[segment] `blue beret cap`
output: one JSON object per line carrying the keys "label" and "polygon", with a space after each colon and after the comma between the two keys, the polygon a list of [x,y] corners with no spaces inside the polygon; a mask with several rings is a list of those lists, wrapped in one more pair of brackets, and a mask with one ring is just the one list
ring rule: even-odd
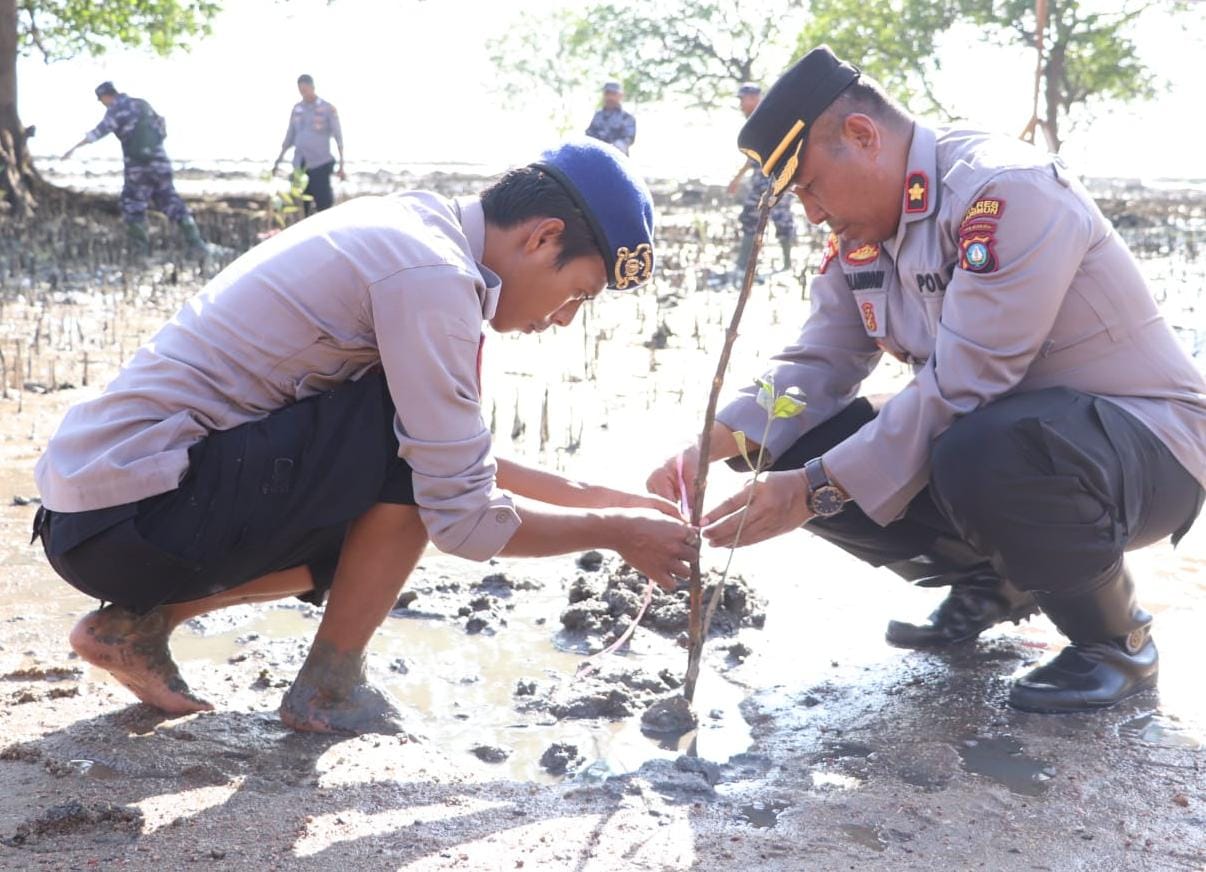
{"label": "blue beret cap", "polygon": [[823,45],[810,51],[778,80],[763,97],[758,107],[749,117],[739,133],[738,147],[741,152],[755,161],[770,179],[773,193],[780,194],[795,176],[806,140],[812,126],[827,107],[861,75],[858,68],[837,58],[827,46]]}
{"label": "blue beret cap", "polygon": [[104,81],[95,88],[95,95],[99,98],[108,95],[117,95],[117,90],[111,81]]}
{"label": "blue beret cap", "polygon": [[762,89],[758,84],[750,82],[745,82],[737,89],[737,96],[757,95],[762,93]]}
{"label": "blue beret cap", "polygon": [[620,84],[615,81],[607,81],[603,87],[603,91],[607,93],[619,93],[623,90]]}
{"label": "blue beret cap", "polygon": [[608,287],[619,290],[634,288],[646,282],[652,276],[654,215],[652,197],[644,181],[633,169],[627,157],[612,145],[587,137],[574,137],[543,153],[533,166],[549,174],[561,184],[586,218],[601,252],[608,272]]}

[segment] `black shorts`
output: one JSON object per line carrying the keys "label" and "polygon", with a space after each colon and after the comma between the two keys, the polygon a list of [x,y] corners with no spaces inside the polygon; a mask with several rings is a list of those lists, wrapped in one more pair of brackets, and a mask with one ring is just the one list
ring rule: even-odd
{"label": "black shorts", "polygon": [[378,503],[415,505],[410,467],[397,455],[398,443],[393,428],[394,408],[383,374],[375,370],[359,380],[277,410],[263,419],[211,434],[189,450],[189,468],[178,489],[127,505],[76,513],[40,511],[34,525],[53,568],[70,584],[89,595],[142,614],[161,604],[194,600],[237,587],[270,573],[305,565],[310,569],[316,589],[301,598],[321,604],[332,581],[348,523]]}

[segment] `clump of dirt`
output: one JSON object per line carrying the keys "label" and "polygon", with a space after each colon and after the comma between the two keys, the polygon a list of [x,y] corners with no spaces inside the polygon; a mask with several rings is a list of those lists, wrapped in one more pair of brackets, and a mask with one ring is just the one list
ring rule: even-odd
{"label": "clump of dirt", "polygon": [[133,836],[142,831],[143,813],[136,808],[105,802],[94,802],[86,805],[77,800],[70,801],[50,807],[38,817],[20,824],[12,836],[0,839],[4,844],[14,847],[34,843],[46,837],[54,837],[77,833],[87,830],[104,830],[129,833]]}
{"label": "clump of dirt", "polygon": [[76,679],[82,676],[82,670],[77,667],[30,667],[12,671],[2,676],[3,680],[34,681],[54,681]]}
{"label": "clump of dirt", "polygon": [[679,679],[666,669],[656,674],[639,667],[631,668],[613,665],[596,674],[569,677],[567,684],[550,686],[540,691],[540,686],[532,686],[531,693],[517,694],[517,709],[526,712],[546,712],[559,719],[587,719],[591,718],[620,719],[631,716],[641,711],[653,701],[679,685]]}
{"label": "clump of dirt", "polygon": [[492,573],[469,586],[441,577],[433,582],[419,579],[401,594],[392,611],[393,616],[439,620],[462,621],[466,634],[492,635],[508,625],[507,613],[515,608],[511,600],[515,593],[540,589],[544,585],[535,579],[515,577],[502,573]]}
{"label": "clump of dirt", "polygon": [[[561,622],[568,633],[585,637],[600,637],[605,643],[622,635],[639,613],[648,583],[647,578],[619,558],[586,561],[587,553],[578,562],[579,567],[598,566],[595,570],[578,575],[569,586],[568,596],[569,606],[561,613]],[[709,637],[734,635],[742,627],[761,628],[765,622],[765,605],[741,576],[730,576],[724,583],[724,588],[709,631]],[[667,638],[679,639],[687,631],[689,615],[688,592],[685,586],[669,592],[654,585],[650,605],[641,625]],[[704,578],[706,603],[722,578],[718,572],[709,571]]]}
{"label": "clump of dirt", "polygon": [[36,762],[42,759],[44,752],[34,743],[17,743],[0,749],[0,761]]}
{"label": "clump of dirt", "polygon": [[494,764],[505,762],[510,757],[512,752],[508,749],[496,745],[484,744],[479,744],[469,750],[482,762]]}
{"label": "clump of dirt", "polygon": [[664,735],[681,735],[698,727],[698,717],[688,701],[680,693],[658,700],[646,709],[641,718],[641,730],[647,734]]}
{"label": "clump of dirt", "polygon": [[551,774],[560,775],[579,767],[584,761],[577,746],[571,743],[563,742],[555,742],[545,750],[540,759],[540,765]]}

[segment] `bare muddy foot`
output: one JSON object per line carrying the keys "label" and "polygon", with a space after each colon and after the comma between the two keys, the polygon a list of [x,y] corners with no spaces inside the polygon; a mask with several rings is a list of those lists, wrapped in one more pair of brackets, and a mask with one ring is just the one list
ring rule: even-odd
{"label": "bare muddy foot", "polygon": [[412,741],[416,739],[405,726],[402,712],[388,693],[369,682],[365,675],[363,653],[336,651],[328,642],[316,641],[299,675],[283,699],[280,709],[280,717],[285,724],[295,730],[356,735],[371,733],[402,735]]}
{"label": "bare muddy foot", "polygon": [[85,615],[74,627],[69,637],[72,648],[86,661],[107,671],[145,703],[175,716],[214,709],[212,704],[194,695],[181,676],[167,645],[171,630],[160,611],[155,610],[145,615],[138,615],[112,605]]}

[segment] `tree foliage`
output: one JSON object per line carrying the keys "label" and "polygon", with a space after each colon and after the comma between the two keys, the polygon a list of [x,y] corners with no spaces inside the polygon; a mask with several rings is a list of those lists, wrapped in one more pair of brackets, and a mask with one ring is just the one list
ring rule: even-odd
{"label": "tree foliage", "polygon": [[192,38],[208,34],[211,20],[221,10],[221,3],[210,0],[77,0],[17,0],[18,16],[18,47],[22,55],[37,51],[47,63],[84,54],[99,55],[112,45],[135,47],[145,45],[162,55],[187,47]]}
{"label": "tree foliage", "polygon": [[33,190],[42,184],[33,167],[26,143],[33,130],[21,124],[17,106],[17,56],[37,54],[47,63],[84,54],[99,55],[112,45],[135,47],[145,45],[162,56],[187,46],[194,37],[208,34],[211,20],[221,10],[221,3],[211,0],[55,0],[0,0],[0,196],[19,216],[31,213],[37,205]]}
{"label": "tree foliage", "polygon": [[555,114],[569,118],[607,78],[621,82],[629,98],[637,101],[682,96],[694,105],[712,107],[731,100],[739,83],[776,76],[789,55],[804,5],[803,0],[674,0],[656,4],[620,0],[563,8],[543,15],[521,14],[503,36],[491,42],[488,51],[499,73],[500,87],[510,100],[552,99]]}
{"label": "tree foliage", "polygon": [[1025,85],[1037,88],[1036,117],[1028,129],[1042,128],[1052,149],[1058,151],[1063,123],[1107,100],[1126,101],[1150,99],[1158,93],[1160,82],[1139,57],[1131,32],[1137,18],[1157,6],[1166,13],[1183,12],[1189,5],[1181,0],[1119,0],[1108,5],[1088,0],[880,0],[812,0],[809,19],[799,36],[798,54],[826,42],[840,55],[852,59],[916,111],[952,116],[955,109],[943,103],[931,84],[938,69],[940,41],[949,29],[960,23],[976,28],[985,42],[1002,46],[1021,45],[1037,52],[1036,81]]}

